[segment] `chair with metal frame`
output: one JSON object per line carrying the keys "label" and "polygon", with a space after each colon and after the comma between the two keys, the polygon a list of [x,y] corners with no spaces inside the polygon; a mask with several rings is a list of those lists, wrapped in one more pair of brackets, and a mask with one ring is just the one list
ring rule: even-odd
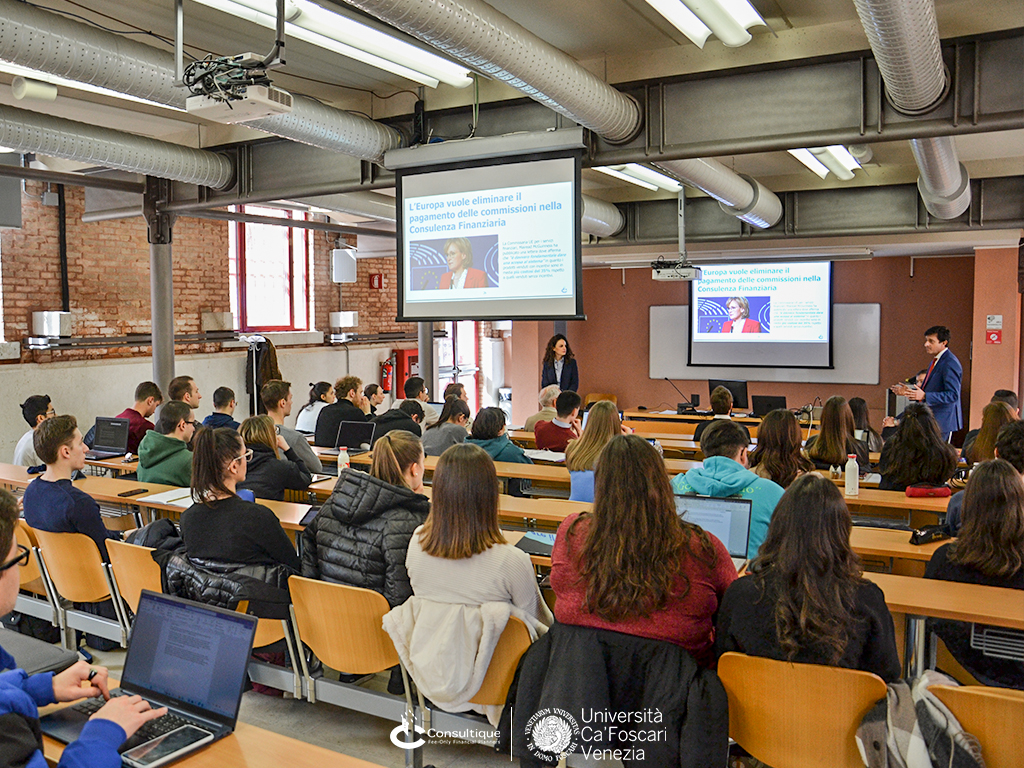
{"label": "chair with metal frame", "polygon": [[15,532],[18,544],[27,548],[32,554],[27,563],[19,567],[19,589],[21,593],[28,592],[33,595],[19,594],[15,606],[16,611],[50,622],[56,627],[61,627],[57,604],[47,590],[36,551],[39,546],[33,530],[23,519],[19,519]]}
{"label": "chair with metal frame", "polygon": [[[257,626],[252,649],[257,652],[262,648],[284,641],[288,657],[291,661],[291,667],[281,667],[264,661],[250,660],[248,667],[249,676],[251,681],[265,686],[292,693],[297,699],[303,696],[303,678],[300,674],[296,659],[298,655],[296,643],[288,620],[265,618],[258,618]],[[249,601],[241,600],[234,609],[240,613],[248,613]]]}
{"label": "chair with metal frame", "polygon": [[146,589],[158,592],[162,592],[160,567],[152,558],[153,548],[140,546],[114,540],[110,540],[106,544],[110,561],[107,566],[111,573],[115,594],[134,613],[137,609],[142,590]]}
{"label": "chair with metal frame", "polygon": [[718,674],[727,692],[729,704],[729,736],[754,757],[776,768],[862,768],[863,764],[855,739],[855,733],[864,716],[877,701],[886,697],[886,684],[881,678],[869,672],[817,665],[793,663],[729,652],[719,659]]}
{"label": "chair with metal frame", "polygon": [[978,739],[987,768],[1015,768],[1020,765],[1024,749],[1024,691],[980,686],[964,686],[960,687],[933,685],[928,688],[952,713],[965,731]]}

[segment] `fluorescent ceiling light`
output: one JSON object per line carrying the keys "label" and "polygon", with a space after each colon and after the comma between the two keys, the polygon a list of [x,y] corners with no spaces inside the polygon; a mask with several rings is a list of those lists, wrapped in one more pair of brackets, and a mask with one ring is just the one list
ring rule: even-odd
{"label": "fluorescent ceiling light", "polygon": [[824,165],[807,149],[802,148],[800,149],[791,149],[787,151],[806,166],[810,170],[823,179],[828,175],[828,168]]}
{"label": "fluorescent ceiling light", "polygon": [[708,37],[713,33],[727,47],[742,46],[751,40],[750,27],[766,24],[748,0],[646,0],[650,5],[699,47],[703,48]]}
{"label": "fluorescent ceiling light", "polygon": [[158,107],[184,113],[185,110],[164,104],[82,82],[67,79],[54,75],[5,62],[0,62],[0,72],[46,82],[50,84],[80,91],[98,94],[119,99]]}
{"label": "fluorescent ceiling light", "polygon": [[844,167],[851,172],[862,167],[859,163],[844,145],[831,145],[826,148],[831,155]]}
{"label": "fluorescent ceiling light", "polygon": [[619,179],[642,187],[656,192],[659,188],[673,192],[678,192],[682,190],[682,186],[677,180],[639,164],[631,163],[623,165],[596,167],[592,169]]}
{"label": "fluorescent ceiling light", "polygon": [[861,167],[857,161],[843,145],[832,145],[825,147],[815,147],[807,149],[801,149],[789,150],[790,153],[820,177],[824,179],[828,172],[832,172],[839,180],[848,181],[854,178],[854,170]]}
{"label": "fluorescent ceiling light", "polygon": [[[467,68],[343,15],[328,10],[308,0],[289,0],[286,4],[286,35],[434,88],[441,82],[460,88],[472,84],[472,79]],[[194,0],[202,5],[245,19],[269,29],[276,29],[276,2],[272,0]]]}

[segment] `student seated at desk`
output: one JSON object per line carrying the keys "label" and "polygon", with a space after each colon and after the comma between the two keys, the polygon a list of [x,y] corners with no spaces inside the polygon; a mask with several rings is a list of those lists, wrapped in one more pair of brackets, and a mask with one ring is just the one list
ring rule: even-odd
{"label": "student seated at desk", "polygon": [[20,406],[23,417],[31,429],[20,438],[16,446],[13,458],[13,464],[26,467],[35,467],[43,463],[34,448],[34,434],[39,425],[56,414],[48,395],[34,395],[27,398]]}
{"label": "student seated at desk", "polygon": [[139,446],[146,433],[155,428],[154,424],[149,420],[163,401],[163,395],[160,389],[154,382],[144,381],[137,386],[134,397],[135,401],[133,405],[122,412],[116,417],[128,419],[129,423],[129,436],[127,446],[127,452],[137,455]]}
{"label": "student seated at desk", "polygon": [[844,467],[850,454],[855,454],[861,472],[867,472],[870,468],[867,444],[854,438],[855,429],[852,411],[845,399],[839,396],[833,396],[826,401],[821,414],[819,434],[811,436],[805,443],[805,453],[818,469],[828,469],[832,466]]}
{"label": "student seated at desk", "polygon": [[[695,428],[693,440],[699,443],[704,431],[716,419],[732,420],[731,414],[734,402],[732,392],[724,386],[717,386],[710,394],[710,402],[713,415],[712,420],[705,420],[698,423]],[[747,434],[749,444],[749,431],[746,427],[741,425],[743,429]]]}
{"label": "student seated at desk", "polygon": [[[490,407],[479,410],[473,424],[471,435],[465,442],[481,448],[495,461],[530,464],[534,463],[520,447],[511,442],[506,433],[506,416],[500,408]],[[524,485],[529,483],[518,478],[509,478],[508,487],[510,495],[523,496]]]}
{"label": "student seated at desk", "polygon": [[703,667],[714,667],[714,616],[729,585],[737,578],[736,569],[724,545],[697,525],[680,520],[662,458],[651,444],[636,435],[617,435],[606,445],[596,466],[593,512],[569,515],[560,526],[552,553],[551,585],[557,596],[554,616],[561,623],[605,629],[682,645]]}
{"label": "student seated at desk", "polygon": [[313,520],[303,531],[302,576],[371,589],[382,594],[393,608],[413,595],[406,569],[406,554],[413,531],[424,523],[430,510],[430,501],[423,493],[424,453],[419,439],[406,431],[393,431],[375,443],[370,474],[347,468],[342,470],[332,493]]}
{"label": "student seated at desk", "polygon": [[369,420],[370,402],[362,393],[362,381],[358,377],[349,375],[339,379],[335,385],[336,402],[321,409],[317,421],[314,440],[314,446],[334,448],[341,423],[345,421],[365,422]]}
{"label": "student seated at desk", "polygon": [[881,435],[873,429],[870,423],[870,416],[867,404],[863,398],[857,397],[849,399],[849,405],[854,418],[855,430],[855,438],[867,444],[869,453],[877,453],[881,451],[884,443]]}
{"label": "student seated at desk", "polygon": [[232,389],[225,387],[218,387],[213,393],[214,412],[204,418],[202,422],[203,426],[212,429],[224,427],[237,430],[241,424],[232,417],[236,406],[235,394]]}
{"label": "student seated at desk", "polygon": [[387,410],[371,419],[376,425],[374,433],[374,443],[386,434],[394,430],[405,431],[417,437],[421,437],[424,418],[424,409],[420,401],[415,399],[408,399],[403,401],[398,408]]}
{"label": "student seated at desk", "polygon": [[237,486],[252,491],[256,498],[283,501],[285,489],[305,491],[312,481],[312,477],[295,450],[290,447],[283,436],[276,433],[274,423],[266,414],[245,419],[238,430],[247,448],[254,452],[248,463],[245,479]]}
{"label": "student seated at desk", "polygon": [[146,433],[139,447],[139,463],[137,473],[139,481],[159,483],[184,487],[189,486],[191,480],[192,454],[188,448],[196,432],[196,423],[193,409],[187,403],[172,400],[163,406],[155,430]]}
{"label": "student seated at desk", "polygon": [[[109,699],[107,670],[79,661],[59,674],[41,673],[30,676],[16,666],[15,660],[0,647],[0,670],[0,691],[0,765],[41,768],[45,765],[38,728],[38,706],[102,696]],[[120,768],[122,762],[117,748],[147,721],[166,714],[166,709],[151,709],[149,703],[138,696],[110,699],[87,723],[79,738],[64,749],[57,768]],[[0,489],[0,616],[14,610],[19,588],[19,566],[28,563],[29,551],[18,546],[15,534],[18,518],[17,502],[9,492]]]}
{"label": "student seated at desk", "polygon": [[[1024,421],[1016,420],[1002,427],[998,435],[994,450],[995,457],[1009,462],[1024,480]],[[946,512],[945,527],[950,536],[957,537],[962,521],[962,509],[966,491],[959,491],[950,497]]]}
{"label": "student seated at desk", "polygon": [[[926,566],[925,578],[985,585],[1024,590],[1024,485],[1019,472],[1005,460],[996,459],[977,465],[970,477],[964,496],[961,525],[957,541],[939,547]],[[1024,690],[1024,662],[996,658],[971,647],[971,626],[964,622],[931,619],[928,625],[946,644],[951,654],[963,667],[984,684]],[[975,631],[984,630],[980,624]]]}
{"label": "student seated at desk", "polygon": [[534,430],[536,447],[541,450],[548,450],[561,453],[565,451],[569,441],[579,437],[582,429],[579,417],[579,410],[582,400],[576,392],[567,390],[560,393],[556,400],[556,418],[551,421],[542,421],[535,424]]}
{"label": "student seated at desk", "polygon": [[631,434],[632,430],[622,425],[615,405],[610,401],[603,400],[594,403],[590,410],[587,423],[580,437],[571,441],[566,449],[566,467],[569,471],[571,486],[570,501],[594,502],[594,470],[600,454],[613,437],[622,434]]}
{"label": "student seated at desk", "polygon": [[957,457],[955,449],[945,441],[929,406],[923,403],[911,403],[904,411],[900,424],[884,445],[879,464],[881,479],[878,489],[903,491],[909,486],[923,484],[937,486],[946,483],[956,471]]}
{"label": "student seated at desk", "polygon": [[799,476],[814,469],[814,465],[803,453],[800,427],[793,413],[785,409],[776,409],[767,414],[763,419],[758,430],[758,442],[755,448],[749,455],[750,467],[758,476],[772,481],[785,489]]}
{"label": "student seated at desk", "polygon": [[750,575],[736,580],[726,593],[717,618],[716,653],[732,651],[780,660],[857,669],[877,674],[888,683],[900,679],[901,669],[896,647],[894,625],[881,589],[863,578],[860,560],[850,547],[851,517],[839,489],[829,480],[811,472],[796,479],[777,505],[765,540],[756,559],[749,566]]}
{"label": "student seated at desk", "polygon": [[999,432],[1005,425],[1018,420],[1016,412],[1005,402],[994,400],[985,406],[982,413],[982,426],[976,433],[965,440],[961,454],[962,458],[970,465],[995,458],[994,447]]}
{"label": "student seated at desk", "polygon": [[[336,400],[332,385],[328,382],[322,381],[311,385],[309,402],[300,409],[296,417],[295,430],[306,433],[314,433],[318,416],[322,409]],[[371,413],[375,412],[371,404]]]}
{"label": "student seated at desk", "polygon": [[551,384],[541,389],[538,396],[538,403],[541,409],[527,418],[524,426],[524,430],[534,432],[536,424],[541,421],[549,421],[557,416],[557,412],[555,408],[555,403],[561,391],[557,384]]}
{"label": "student seated at desk", "polygon": [[423,448],[425,455],[440,456],[448,447],[465,442],[468,436],[467,428],[470,420],[470,408],[466,402],[456,395],[446,397],[444,406],[437,422],[426,428],[423,437]]}

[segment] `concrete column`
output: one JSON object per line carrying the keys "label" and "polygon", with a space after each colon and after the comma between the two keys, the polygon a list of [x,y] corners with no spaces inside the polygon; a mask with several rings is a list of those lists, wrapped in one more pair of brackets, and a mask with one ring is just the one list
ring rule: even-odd
{"label": "concrete column", "polygon": [[419,322],[418,327],[418,357],[420,369],[420,376],[424,379],[429,390],[429,396],[432,401],[437,402],[437,379],[436,364],[434,355],[433,332],[433,322]]}
{"label": "concrete column", "polygon": [[168,385],[175,376],[173,283],[172,266],[172,244],[168,243],[150,243],[151,289],[152,345],[153,380],[166,395]]}
{"label": "concrete column", "polygon": [[[975,250],[973,330],[972,340],[971,395],[969,422],[971,428],[980,428],[983,409],[996,389],[1009,389],[1019,394],[1021,359],[1021,296],[1018,290],[1018,252],[1016,248],[993,248]],[[1002,315],[1002,323],[1000,344],[989,343],[987,321],[989,315]]]}

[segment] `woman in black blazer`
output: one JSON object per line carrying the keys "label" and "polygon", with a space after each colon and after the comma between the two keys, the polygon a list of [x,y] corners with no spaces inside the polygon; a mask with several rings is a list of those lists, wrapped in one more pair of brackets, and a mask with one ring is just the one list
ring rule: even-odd
{"label": "woman in black blazer", "polygon": [[558,385],[561,391],[578,391],[579,383],[577,363],[566,338],[563,334],[556,334],[548,341],[543,360],[541,388],[554,384]]}

